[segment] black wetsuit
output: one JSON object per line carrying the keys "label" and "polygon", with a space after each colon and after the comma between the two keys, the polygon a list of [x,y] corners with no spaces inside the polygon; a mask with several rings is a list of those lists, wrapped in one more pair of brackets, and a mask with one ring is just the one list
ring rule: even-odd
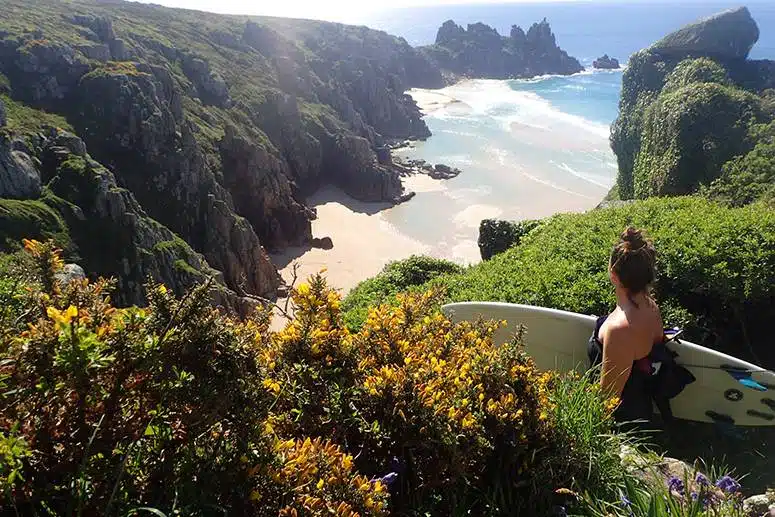
{"label": "black wetsuit", "polygon": [[[642,420],[651,421],[654,411],[654,404],[658,408],[663,420],[668,421],[672,419],[669,400],[682,391],[684,387],[695,380],[693,374],[675,362],[676,354],[666,347],[667,338],[655,343],[648,355],[633,362],[631,372],[620,397],[621,402],[614,414],[616,420],[623,422]],[[588,342],[588,355],[592,367],[602,364],[603,346],[599,339],[598,333],[607,316],[598,317],[593,334]]]}

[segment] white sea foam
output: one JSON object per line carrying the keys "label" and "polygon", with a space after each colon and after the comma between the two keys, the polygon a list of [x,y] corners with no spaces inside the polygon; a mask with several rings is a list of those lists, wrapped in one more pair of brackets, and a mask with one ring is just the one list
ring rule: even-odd
{"label": "white sea foam", "polygon": [[492,80],[467,80],[439,91],[444,98],[457,100],[457,103],[451,103],[428,114],[429,117],[441,120],[468,120],[473,123],[476,119],[492,119],[500,123],[504,130],[511,131],[513,122],[525,126],[566,133],[573,133],[581,129],[597,137],[607,139],[610,132],[609,126],[591,121],[579,116],[563,112],[555,107],[547,100],[532,92],[515,90],[511,88],[508,81]]}
{"label": "white sea foam", "polygon": [[571,174],[573,176],[598,186],[605,188],[611,188],[611,182],[605,182],[599,175],[581,172],[573,168],[566,163],[562,163],[556,164],[560,169]]}

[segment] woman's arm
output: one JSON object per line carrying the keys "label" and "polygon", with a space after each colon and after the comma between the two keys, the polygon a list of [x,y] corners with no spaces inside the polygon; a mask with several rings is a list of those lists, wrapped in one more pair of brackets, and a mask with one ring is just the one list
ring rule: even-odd
{"label": "woman's arm", "polygon": [[604,344],[603,349],[602,372],[600,383],[603,389],[608,395],[613,396],[620,397],[630,374],[634,357],[631,346],[628,346],[629,333],[627,328],[615,328],[607,328],[603,337]]}

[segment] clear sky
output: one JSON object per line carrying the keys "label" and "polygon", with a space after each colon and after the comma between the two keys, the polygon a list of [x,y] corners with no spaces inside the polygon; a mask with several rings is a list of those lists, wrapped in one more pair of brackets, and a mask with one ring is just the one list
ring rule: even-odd
{"label": "clear sky", "polygon": [[167,6],[200,10],[222,13],[282,16],[321,19],[336,21],[356,21],[361,19],[370,12],[391,8],[424,5],[431,5],[485,3],[515,3],[521,0],[359,0],[138,0],[148,3],[162,4]]}

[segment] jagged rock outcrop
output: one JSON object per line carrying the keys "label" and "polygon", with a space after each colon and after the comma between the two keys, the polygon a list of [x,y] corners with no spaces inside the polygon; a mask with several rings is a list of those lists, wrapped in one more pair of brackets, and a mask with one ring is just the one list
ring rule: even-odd
{"label": "jagged rock outcrop", "polygon": [[[224,285],[233,292],[272,297],[282,282],[266,251],[309,243],[314,212],[304,205],[304,197],[326,183],[333,183],[360,200],[399,202],[406,198],[391,160],[376,157],[389,139],[426,138],[430,133],[415,102],[403,92],[411,87],[441,87],[444,83],[440,69],[404,40],[371,29],[312,21],[232,17],[130,3],[74,1],[66,6],[39,0],[7,0],[0,15],[0,27],[8,29],[0,40],[0,73],[7,78],[16,101],[64,116],[75,129],[74,139],[59,133],[56,144],[50,137],[41,159],[48,165],[65,156],[79,156],[91,164],[85,149],[115,180],[115,189],[124,189],[149,221],[158,221],[199,254],[202,267],[218,269]],[[134,283],[138,277],[114,256],[113,271],[124,279],[121,285],[127,300],[135,298]],[[33,176],[21,194],[34,198],[56,175],[56,168],[46,165],[36,191]],[[82,209],[81,217],[100,219],[123,229],[122,218]],[[24,32],[25,23],[31,26],[44,7],[51,21],[42,30]],[[107,263],[98,268],[84,264],[87,273],[109,271]],[[95,165],[88,165],[89,175],[104,176]],[[154,238],[138,237],[141,249]],[[31,155],[22,145],[11,151]]]}
{"label": "jagged rock outcrop", "polygon": [[667,57],[684,57],[688,55],[701,55],[722,60],[733,59],[746,59],[753,46],[759,38],[759,28],[746,7],[741,7],[722,12],[686,26],[668,35],[661,40],[652,45],[651,50],[660,55]]}
{"label": "jagged rock outcrop", "polygon": [[340,185],[347,185],[361,194],[361,199],[368,201],[376,201],[389,200],[395,202],[399,202],[404,194],[404,190],[398,172],[391,168],[380,165],[371,149],[368,141],[364,138],[355,136],[339,135],[330,146],[326,146],[327,154],[326,161],[331,172],[333,181]]}
{"label": "jagged rock outcrop", "polygon": [[622,199],[694,193],[715,181],[728,161],[751,151],[758,138],[757,124],[765,124],[774,118],[762,96],[775,77],[766,71],[775,69],[775,63],[768,61],[750,61],[745,58],[760,32],[746,8],[724,12],[681,29],[648,48],[633,55],[624,74],[619,116],[612,127],[611,144],[619,163],[618,190]]}
{"label": "jagged rock outcrop", "polygon": [[[2,205],[19,213],[4,213],[0,233],[5,239],[12,235],[17,242],[21,237],[40,238],[46,233],[36,234],[42,230],[55,231],[60,237],[60,245],[64,245],[68,254],[78,258],[79,265],[71,265],[62,273],[67,279],[84,277],[84,268],[91,277],[110,276],[117,278],[116,302],[124,305],[145,303],[145,283],[150,279],[161,282],[180,295],[210,275],[220,282],[214,289],[216,302],[231,310],[244,313],[251,303],[223,285],[223,275],[211,268],[204,258],[173,232],[148,216],[131,192],[119,186],[114,175],[88,154],[85,144],[76,135],[50,126],[32,136],[34,157],[29,157],[29,167],[34,169],[38,182],[45,181],[46,191],[35,196],[27,195],[22,205]],[[28,225],[31,217],[38,217],[48,228],[15,228],[14,217]],[[19,231],[32,232],[20,236]]]}
{"label": "jagged rock outcrop", "polygon": [[615,58],[610,57],[606,53],[592,62],[595,69],[616,69],[620,68],[620,62]]}
{"label": "jagged rock outcrop", "polygon": [[546,19],[534,24],[526,32],[517,26],[513,26],[508,37],[501,36],[494,28],[482,23],[469,24],[467,30],[448,19],[438,31],[435,44],[421,49],[443,69],[449,72],[448,77],[454,79],[461,76],[499,79],[531,77],[544,74],[560,74],[565,75],[581,72],[583,68],[579,62],[557,46],[555,37],[548,23]]}

